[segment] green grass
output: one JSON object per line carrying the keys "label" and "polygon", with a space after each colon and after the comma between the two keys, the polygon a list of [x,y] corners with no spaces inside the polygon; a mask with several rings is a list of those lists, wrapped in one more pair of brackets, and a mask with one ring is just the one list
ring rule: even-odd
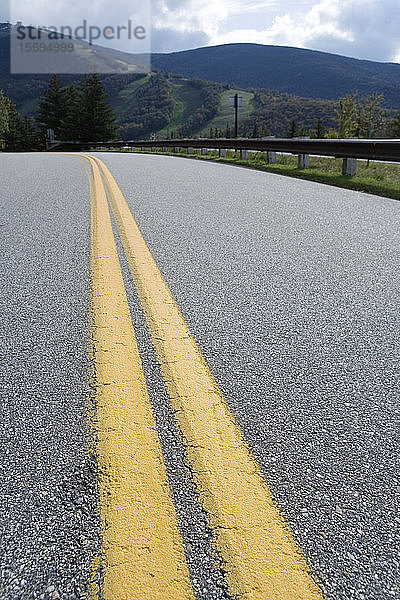
{"label": "green grass", "polygon": [[375,162],[357,161],[357,176],[351,177],[342,175],[342,159],[310,157],[310,169],[298,170],[296,156],[277,155],[277,164],[268,166],[265,162],[265,155],[258,153],[247,162],[234,157],[227,159],[244,164],[272,172],[322,183],[353,190],[361,191],[395,199],[400,199],[400,165]]}
{"label": "green grass", "polygon": [[[188,155],[186,149],[182,149],[178,154],[167,151],[167,155],[226,163],[316,182],[333,186],[372,194],[393,199],[400,200],[400,164],[395,164],[375,162],[357,161],[357,175],[353,177],[341,175],[342,159],[310,157],[310,169],[298,170],[297,161],[297,156],[283,155],[277,155],[277,163],[270,165],[265,162],[266,158],[265,154],[261,153],[250,154],[248,160],[240,159],[239,154],[233,151],[227,151],[227,158],[218,158],[218,151],[211,151],[205,156],[200,155],[200,150],[194,150],[194,155]],[[162,154],[160,147],[156,152]],[[140,148],[134,151],[142,153]],[[151,152],[150,148],[147,152]]]}
{"label": "green grass", "polygon": [[[233,154],[226,161],[284,175],[313,181],[353,190],[360,191],[394,199],[400,200],[400,165],[374,162],[357,161],[357,176],[351,177],[342,175],[342,159],[310,157],[310,168],[302,170],[297,167],[297,156],[278,155],[276,164],[270,165],[266,164],[264,155],[260,153],[251,156],[249,160],[242,160]],[[224,160],[217,157],[216,160]]]}
{"label": "green grass", "polygon": [[357,175],[353,177],[343,176],[341,172],[343,159],[310,157],[310,169],[298,170],[297,161],[297,156],[277,155],[277,163],[270,165],[266,163],[266,156],[262,153],[250,154],[248,160],[241,160],[238,153],[228,152],[226,158],[219,158],[218,153],[214,151],[205,156],[201,156],[198,150],[194,155],[187,155],[184,149],[179,155],[205,160],[227,163],[302,179],[367,193],[389,198],[400,200],[400,165],[375,162],[357,161]]}
{"label": "green grass", "polygon": [[123,122],[129,119],[131,113],[132,105],[136,105],[136,95],[138,90],[148,81],[152,74],[148,74],[140,79],[131,83],[127,87],[120,91],[117,97],[113,102],[113,107],[115,111],[118,121]]}
{"label": "green grass", "polygon": [[204,127],[200,133],[203,136],[209,136],[210,127],[220,129],[221,129],[224,135],[225,133],[227,123],[233,128],[234,118],[234,109],[229,104],[229,97],[237,93],[243,98],[243,105],[239,109],[239,125],[240,123],[240,118],[248,117],[253,112],[254,108],[251,102],[255,94],[246,91],[235,89],[230,89],[224,91],[221,95],[221,102],[220,109],[217,115]]}
{"label": "green grass", "polygon": [[174,99],[176,103],[174,113],[172,119],[168,125],[157,133],[157,137],[161,138],[168,135],[170,132],[175,130],[187,120],[189,116],[195,112],[198,107],[202,105],[202,100],[201,91],[194,86],[190,80],[171,77],[168,82],[170,87],[171,95]]}

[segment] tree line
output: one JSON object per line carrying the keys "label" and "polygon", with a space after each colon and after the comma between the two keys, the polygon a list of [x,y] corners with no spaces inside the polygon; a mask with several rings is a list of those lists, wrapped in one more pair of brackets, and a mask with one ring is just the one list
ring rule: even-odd
{"label": "tree line", "polygon": [[7,151],[36,151],[45,149],[48,130],[52,130],[57,140],[95,142],[116,139],[117,129],[116,120],[112,109],[109,105],[104,87],[96,74],[85,76],[84,81],[77,85],[71,84],[64,88],[57,74],[51,78],[46,89],[40,99],[35,119],[27,116],[22,117],[18,112],[14,104],[0,91],[0,149]]}
{"label": "tree line", "polygon": [[[254,90],[253,113],[240,122],[239,135],[245,137],[262,137],[270,134],[289,137],[308,136],[315,138],[362,138],[387,137],[400,138],[400,114],[382,107],[383,95],[377,94],[361,97],[353,92],[337,102],[296,97],[266,90]],[[15,106],[0,89],[0,150],[13,151],[45,150],[47,130],[52,129],[58,140],[92,142],[112,141],[116,139],[118,128],[113,110],[109,105],[104,85],[96,74],[85,76],[83,81],[63,86],[58,76],[54,75],[40,98],[36,118],[20,115]],[[168,74],[162,72],[150,75],[136,93],[132,107],[129,106],[129,122],[120,128],[119,134],[123,139],[144,137],[152,131],[159,131],[172,120],[175,109],[175,101],[170,94]],[[178,137],[195,135],[218,113],[222,89],[221,85],[194,79],[192,84],[201,91],[201,105],[193,108],[193,112],[173,133]],[[210,128],[210,137],[231,137],[233,133],[231,125],[227,123],[224,129]],[[121,81],[116,77],[112,84],[121,89],[132,79]]]}
{"label": "tree line", "polygon": [[361,98],[355,92],[339,100],[336,110],[336,121],[338,125],[338,136],[342,138],[348,138],[352,137],[361,138],[390,137],[400,137],[400,112],[395,118],[388,116],[388,111],[381,106],[384,99],[384,95],[375,93]]}
{"label": "tree line", "polygon": [[239,132],[241,136],[258,137],[261,131],[267,131],[275,135],[292,138],[302,136],[307,136],[313,138],[354,138],[400,137],[400,112],[396,116],[395,111],[383,108],[382,104],[384,97],[380,94],[373,94],[362,97],[355,93],[349,94],[336,102],[329,100],[302,98],[295,97],[288,94],[278,93],[265,90],[254,90],[254,96],[253,100],[254,110],[252,114],[242,121]]}
{"label": "tree line", "polygon": [[34,120],[27,116],[21,117],[18,112],[15,105],[3,93],[0,89],[0,150],[9,151],[20,151],[41,150],[44,146]]}
{"label": "tree line", "polygon": [[113,110],[109,105],[104,87],[97,74],[84,75],[84,81],[77,86],[73,83],[64,88],[58,76],[54,74],[40,100],[36,119],[38,128],[42,131],[53,130],[56,138],[65,141],[77,141],[88,142],[111,141],[116,138],[117,130],[116,120]]}

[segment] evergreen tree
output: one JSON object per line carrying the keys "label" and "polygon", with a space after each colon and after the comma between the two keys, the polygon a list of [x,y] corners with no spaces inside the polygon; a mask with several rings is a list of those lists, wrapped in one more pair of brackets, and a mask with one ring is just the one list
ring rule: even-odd
{"label": "evergreen tree", "polygon": [[107,102],[107,96],[104,87],[96,74],[91,75],[85,75],[85,82],[81,92],[81,114],[80,141],[89,141],[98,142],[115,140],[117,131],[116,120],[113,110]]}
{"label": "evergreen tree", "polygon": [[400,138],[400,112],[399,112],[396,117],[393,121],[392,124],[391,135],[395,138]]}
{"label": "evergreen tree", "polygon": [[0,90],[0,150],[4,149],[6,141],[6,136],[8,131],[9,125],[9,100],[3,94],[2,90]]}
{"label": "evergreen tree", "polygon": [[61,121],[60,132],[60,139],[62,140],[71,141],[80,140],[81,136],[81,129],[82,125],[81,118],[81,99],[78,91],[74,84],[71,84],[65,91],[65,113]]}
{"label": "evergreen tree", "polygon": [[25,143],[25,139],[23,123],[17,110],[14,104],[9,101],[8,116],[8,127],[5,138],[5,149],[12,152],[26,150]]}
{"label": "evergreen tree", "polygon": [[36,126],[35,120],[30,117],[26,115],[22,121],[23,139],[23,143],[26,150],[31,151],[35,151],[44,150],[45,148],[43,137],[40,132]]}
{"label": "evergreen tree", "polygon": [[28,151],[41,149],[38,132],[32,119],[26,116],[22,120],[15,106],[0,90],[0,150],[4,150],[13,152],[20,151]]}
{"label": "evergreen tree", "polygon": [[319,139],[324,139],[325,137],[325,129],[323,125],[323,122],[321,118],[319,118],[317,122],[316,133],[316,138]]}
{"label": "evergreen tree", "polygon": [[297,136],[298,134],[297,123],[296,119],[292,119],[288,132],[288,136],[289,138],[293,138]]}
{"label": "evergreen tree", "polygon": [[37,149],[37,143],[38,141],[36,133],[36,129],[33,120],[29,117],[26,114],[21,121],[21,135],[22,149],[28,151]]}
{"label": "evergreen tree", "polygon": [[58,75],[54,74],[50,80],[47,88],[41,97],[37,114],[37,123],[42,130],[53,129],[57,139],[60,135],[61,125],[62,121],[65,116],[65,91],[61,85]]}

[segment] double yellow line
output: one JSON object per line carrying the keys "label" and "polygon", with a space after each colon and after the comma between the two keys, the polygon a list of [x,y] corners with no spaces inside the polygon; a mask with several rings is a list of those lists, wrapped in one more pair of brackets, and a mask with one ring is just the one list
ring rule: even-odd
{"label": "double yellow line", "polygon": [[157,599],[194,599],[164,464],[136,342],[112,230],[108,201],[111,205],[128,262],[162,370],[164,380],[179,424],[184,436],[201,500],[208,514],[224,564],[232,595],[244,600],[321,600],[322,595],[267,486],[261,471],[249,451],[240,431],[189,330],[142,236],[123,195],[110,171],[99,159],[87,156],[91,165],[92,213],[91,269],[92,285],[92,319],[97,391],[98,433],[98,452],[100,472],[101,510],[104,529],[105,580],[103,593],[106,600]]}

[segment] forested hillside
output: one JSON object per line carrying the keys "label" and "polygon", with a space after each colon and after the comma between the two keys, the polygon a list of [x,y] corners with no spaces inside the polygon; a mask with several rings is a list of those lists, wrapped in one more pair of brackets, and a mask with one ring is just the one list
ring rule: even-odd
{"label": "forested hillside", "polygon": [[335,118],[335,102],[328,100],[322,100],[296,97],[288,94],[282,94],[265,90],[255,90],[253,100],[253,111],[242,123],[242,127],[250,134],[257,133],[264,127],[269,133],[279,136],[287,136],[295,120],[297,131],[292,133],[312,133],[319,123],[325,129],[334,129],[337,125]]}
{"label": "forested hillside", "polygon": [[234,87],[271,89],[303,97],[335,100],[352,92],[359,92],[362,96],[377,92],[385,95],[385,107],[400,109],[400,64],[382,63],[355,59],[322,52],[296,48],[253,44],[229,44],[219,46],[201,48],[167,54],[155,54],[152,58],[153,68],[166,70],[172,73],[179,73],[189,78],[198,78],[230,84]]}
{"label": "forested hillside", "polygon": [[116,111],[118,119],[121,125],[120,134],[123,139],[136,139],[147,136],[151,133],[170,132],[177,136],[188,136],[196,133],[217,114],[220,104],[221,85],[198,80],[186,80],[179,77],[172,77],[165,73],[153,73],[133,82],[115,96],[104,82],[110,94],[110,100]]}
{"label": "forested hillside", "polygon": [[[390,135],[389,123],[400,106],[400,65],[393,65],[361,61],[314,51],[249,44],[231,44],[163,55],[153,55],[153,72],[141,74],[127,72],[100,76],[110,103],[116,114],[121,139],[141,139],[155,132],[158,137],[203,136],[228,136],[233,134],[233,110],[229,106],[229,96],[239,93],[244,101],[239,115],[239,134],[244,136],[267,135],[285,136],[289,134],[312,135],[337,128],[335,113],[338,98],[356,90],[360,97],[375,93],[384,95],[383,106],[390,107],[383,116],[384,125],[379,130],[381,135]],[[50,77],[45,75],[9,75],[9,25],[0,24],[0,89],[15,105],[21,115],[35,116],[39,98],[47,87]],[[60,76],[62,85],[67,86],[73,83],[79,89],[81,76]],[[120,62],[121,52],[117,56],[103,48],[104,60]],[[127,64],[133,58],[128,55]]]}

